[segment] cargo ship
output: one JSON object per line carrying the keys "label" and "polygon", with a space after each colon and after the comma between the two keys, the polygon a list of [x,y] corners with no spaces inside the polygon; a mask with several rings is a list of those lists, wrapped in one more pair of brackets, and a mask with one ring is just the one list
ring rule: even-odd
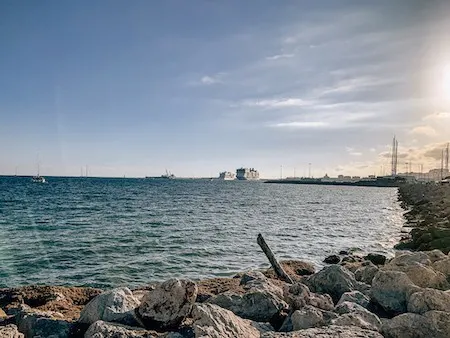
{"label": "cargo ship", "polygon": [[236,170],[236,178],[239,180],[259,180],[259,173],[256,169],[252,168],[240,168]]}

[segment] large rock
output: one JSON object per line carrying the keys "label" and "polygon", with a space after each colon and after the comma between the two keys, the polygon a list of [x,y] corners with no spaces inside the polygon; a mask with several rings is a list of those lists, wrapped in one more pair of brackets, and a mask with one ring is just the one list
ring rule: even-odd
{"label": "large rock", "polygon": [[124,287],[111,290],[103,293],[97,296],[88,303],[82,310],[78,322],[86,324],[91,324],[97,321],[101,320],[109,322],[115,322],[127,325],[136,325],[136,319],[134,315],[134,311],[139,305],[139,300],[133,296],[133,293],[128,288]]}
{"label": "large rock", "polygon": [[434,289],[427,288],[412,294],[409,298],[407,305],[408,312],[416,313],[421,314],[432,310],[445,311],[450,312],[450,293]]}
{"label": "large rock", "polygon": [[424,287],[425,288],[429,287],[431,288],[446,289],[450,286],[444,274],[438,271],[434,271],[431,266],[427,266],[417,262],[411,262],[410,264],[404,265],[395,264],[391,263],[387,264],[383,269],[388,270],[400,271],[406,273],[413,283],[420,287]]}
{"label": "large rock", "polygon": [[375,276],[372,282],[372,298],[387,312],[395,314],[406,312],[407,308],[407,301],[410,295],[415,292],[422,290],[415,285],[405,273],[396,271],[379,271]]}
{"label": "large rock", "polygon": [[429,311],[422,315],[411,313],[402,314],[391,319],[383,321],[382,330],[383,335],[387,338],[448,338],[450,331],[450,313],[441,311]]}
{"label": "large rock", "polygon": [[337,319],[333,320],[333,324],[343,326],[357,326],[362,328],[376,331],[380,331],[382,323],[378,317],[374,314],[370,312],[360,305],[352,302],[346,301],[336,306],[335,312],[341,315]]}
{"label": "large rock", "polygon": [[294,311],[291,316],[292,326],[294,331],[315,327],[318,327],[326,325],[330,323],[332,319],[339,317],[335,313],[327,311],[324,311],[309,305],[308,305],[299,310]]}
{"label": "large rock", "polygon": [[159,285],[144,296],[140,305],[137,310],[138,315],[145,327],[152,329],[169,329],[178,327],[184,319],[190,312],[193,304],[197,296],[198,289],[195,283],[189,280],[170,279]]}
{"label": "large rock", "polygon": [[0,337],[3,338],[24,338],[24,335],[18,331],[17,326],[13,325],[14,324],[10,324],[5,326],[0,326]]}
{"label": "large rock", "polygon": [[370,301],[370,298],[358,291],[351,291],[353,292],[348,292],[344,293],[337,304],[338,305],[342,304],[344,302],[352,302],[357,304],[365,308],[369,305]]}
{"label": "large rock", "polygon": [[389,264],[394,265],[410,265],[414,263],[419,263],[427,266],[431,265],[431,262],[427,254],[423,252],[398,251],[397,251],[394,258],[389,262]]}
{"label": "large rock", "polygon": [[302,308],[307,305],[311,305],[317,308],[325,310],[332,310],[334,307],[331,297],[327,294],[322,295],[320,294],[311,293],[309,289],[306,285],[300,283],[296,283],[291,285],[286,285],[283,290],[284,295],[284,299],[289,305],[291,310],[297,310]]}
{"label": "large rock", "polygon": [[337,255],[331,255],[327,257],[326,257],[323,262],[329,264],[339,264],[341,262],[341,258]]}
{"label": "large rock", "polygon": [[283,292],[282,288],[275,285],[266,279],[255,278],[246,282],[244,294],[240,294],[229,291],[213,296],[206,301],[208,303],[214,304],[231,311],[242,318],[249,319],[260,322],[269,322],[282,311],[287,309],[288,305],[283,299]]}
{"label": "large rock", "polygon": [[431,262],[433,263],[440,260],[445,259],[448,257],[441,251],[437,249],[434,250],[426,252],[427,255]]}
{"label": "large rock", "polygon": [[305,284],[314,292],[321,293],[325,293],[330,295],[335,303],[337,303],[343,294],[350,291],[357,290],[361,291],[361,288],[365,285],[356,281],[354,275],[349,271],[343,267],[338,265],[332,265],[322,269],[317,273],[309,277],[305,280]]}
{"label": "large rock", "polygon": [[62,319],[63,315],[59,313],[50,311],[46,312],[33,309],[33,310],[20,313],[16,317],[17,325],[20,332],[24,333],[25,337],[41,337],[62,338],[66,338],[70,337],[73,326],[73,324]]}
{"label": "large rock", "polygon": [[292,332],[287,333],[273,332],[268,332],[263,334],[260,338],[384,338],[381,334],[377,332],[368,330],[353,326],[341,326],[331,325],[327,326],[318,328],[313,328]]}
{"label": "large rock", "polygon": [[270,331],[272,327],[260,324],[244,319],[240,318],[230,311],[212,304],[195,304],[192,310],[193,326],[195,337],[222,338],[228,337],[243,338],[258,338],[261,336],[261,332]]}
{"label": "large rock", "polygon": [[376,265],[384,265],[386,261],[386,256],[382,255],[383,254],[369,253],[368,255],[364,257],[367,260],[371,262]]}
{"label": "large rock", "polygon": [[358,268],[355,272],[355,279],[358,281],[371,285],[373,279],[375,275],[379,270],[377,266],[370,262],[364,262],[362,267]]}
{"label": "large rock", "polygon": [[98,321],[90,325],[83,338],[154,338],[183,338],[183,335],[175,332],[171,332],[163,334],[158,334],[153,331],[149,331],[142,328],[128,326],[116,323],[110,323],[102,321]]}
{"label": "large rock", "polygon": [[[432,266],[435,271],[438,271],[442,273],[450,280],[450,257],[448,258],[434,262]],[[450,256],[450,251],[449,254]]]}

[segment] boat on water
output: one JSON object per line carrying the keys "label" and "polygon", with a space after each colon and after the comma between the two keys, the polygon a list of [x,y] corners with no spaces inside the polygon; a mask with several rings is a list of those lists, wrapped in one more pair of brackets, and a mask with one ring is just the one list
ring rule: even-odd
{"label": "boat on water", "polygon": [[219,173],[219,180],[235,180],[235,174],[227,171],[226,171]]}
{"label": "boat on water", "polygon": [[160,176],[156,176],[152,177],[146,176],[146,179],[174,179],[177,177],[174,174],[167,170],[166,169],[166,173]]}
{"label": "boat on water", "polygon": [[236,170],[236,178],[239,180],[259,180],[259,173],[256,169],[252,168],[240,168]]}
{"label": "boat on water", "polygon": [[46,183],[46,181],[44,177],[42,176],[40,176],[40,166],[38,162],[38,166],[37,175],[32,177],[32,182],[37,183]]}

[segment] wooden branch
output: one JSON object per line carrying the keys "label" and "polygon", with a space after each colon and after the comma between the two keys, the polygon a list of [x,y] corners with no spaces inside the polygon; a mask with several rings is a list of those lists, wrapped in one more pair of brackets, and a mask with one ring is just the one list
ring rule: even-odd
{"label": "wooden branch", "polygon": [[286,273],[277,261],[273,253],[265,241],[261,234],[258,234],[257,238],[257,242],[267,257],[271,264],[277,276],[283,280],[291,284],[293,284],[293,282],[289,275]]}

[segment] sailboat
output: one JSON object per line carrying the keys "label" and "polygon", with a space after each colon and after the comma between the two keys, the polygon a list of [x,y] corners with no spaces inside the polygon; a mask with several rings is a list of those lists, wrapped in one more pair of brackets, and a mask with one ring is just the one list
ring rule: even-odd
{"label": "sailboat", "polygon": [[38,183],[46,183],[46,181],[44,177],[40,176],[40,167],[38,162],[38,169],[37,176],[34,176],[32,179],[33,182]]}

